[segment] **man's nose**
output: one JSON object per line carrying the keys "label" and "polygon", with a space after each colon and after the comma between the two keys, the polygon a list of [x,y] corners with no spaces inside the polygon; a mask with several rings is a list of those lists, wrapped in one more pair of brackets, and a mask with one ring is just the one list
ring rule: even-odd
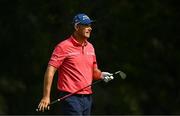
{"label": "man's nose", "polygon": [[92,29],[92,27],[88,27],[88,30],[91,31]]}

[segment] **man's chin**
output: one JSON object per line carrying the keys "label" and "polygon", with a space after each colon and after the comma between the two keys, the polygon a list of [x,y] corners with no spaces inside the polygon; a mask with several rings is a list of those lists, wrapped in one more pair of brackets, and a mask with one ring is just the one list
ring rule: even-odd
{"label": "man's chin", "polygon": [[87,35],[84,37],[89,38],[90,38],[90,35]]}

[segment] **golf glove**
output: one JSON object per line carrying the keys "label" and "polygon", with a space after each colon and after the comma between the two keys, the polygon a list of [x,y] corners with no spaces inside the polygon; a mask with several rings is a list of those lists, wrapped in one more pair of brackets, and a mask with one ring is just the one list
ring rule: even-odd
{"label": "golf glove", "polygon": [[101,78],[106,82],[108,82],[113,79],[115,78],[111,75],[114,75],[108,72],[102,72],[101,74]]}

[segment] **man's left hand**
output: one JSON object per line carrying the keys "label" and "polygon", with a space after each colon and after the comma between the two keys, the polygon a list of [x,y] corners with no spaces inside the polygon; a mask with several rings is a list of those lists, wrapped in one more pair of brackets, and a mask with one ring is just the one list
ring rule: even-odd
{"label": "man's left hand", "polygon": [[101,77],[105,82],[109,82],[109,81],[114,79],[113,74],[112,74],[108,72],[103,72],[101,73]]}

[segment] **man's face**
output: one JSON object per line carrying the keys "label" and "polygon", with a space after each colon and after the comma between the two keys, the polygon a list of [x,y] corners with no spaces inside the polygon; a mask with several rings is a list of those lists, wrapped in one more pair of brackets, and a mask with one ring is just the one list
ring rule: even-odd
{"label": "man's face", "polygon": [[85,25],[80,24],[78,25],[77,26],[77,30],[76,30],[79,35],[85,38],[89,38],[92,30],[91,24]]}

